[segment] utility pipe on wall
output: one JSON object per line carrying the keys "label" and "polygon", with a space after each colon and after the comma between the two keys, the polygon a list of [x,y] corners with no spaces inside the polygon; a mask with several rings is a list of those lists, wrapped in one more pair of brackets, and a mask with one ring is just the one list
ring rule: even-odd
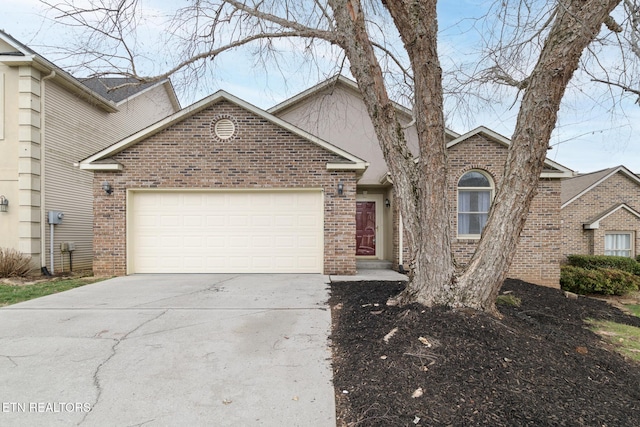
{"label": "utility pipe on wall", "polygon": [[[45,103],[46,91],[46,81],[52,79],[56,76],[56,71],[51,69],[51,73],[41,78],[40,115],[40,200],[41,218],[40,216],[41,226],[41,253],[40,258],[41,266],[46,272],[46,226],[45,222],[46,210],[46,200],[45,195],[47,186],[45,182],[46,174],[45,161],[46,163],[46,138],[45,119],[46,107]],[[53,225],[51,225],[51,253],[53,253]],[[51,274],[54,270],[53,255],[51,256]]]}
{"label": "utility pipe on wall", "polygon": [[50,222],[50,261],[51,269],[50,273],[54,275],[54,224]]}

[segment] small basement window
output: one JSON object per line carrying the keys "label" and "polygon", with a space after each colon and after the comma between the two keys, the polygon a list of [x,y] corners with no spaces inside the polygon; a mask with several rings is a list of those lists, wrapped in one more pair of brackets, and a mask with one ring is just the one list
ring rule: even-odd
{"label": "small basement window", "polygon": [[633,232],[614,232],[605,234],[605,246],[604,255],[632,257],[633,255]]}

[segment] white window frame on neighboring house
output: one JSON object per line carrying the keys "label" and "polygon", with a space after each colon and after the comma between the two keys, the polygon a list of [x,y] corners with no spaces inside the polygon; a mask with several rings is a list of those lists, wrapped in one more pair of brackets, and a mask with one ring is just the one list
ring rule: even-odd
{"label": "white window frame on neighboring house", "polygon": [[[614,231],[610,232],[606,232],[604,240],[604,254],[606,255],[632,257],[634,256],[634,240],[635,236],[633,231]],[[627,236],[628,240],[628,245],[626,241],[621,236]],[[620,236],[617,238],[614,236]]]}
{"label": "white window frame on neighboring house", "polygon": [[[466,172],[462,175],[458,181],[457,188],[457,234],[459,239],[479,239],[486,223],[493,199],[495,191],[494,181],[488,173],[482,170],[474,169]],[[487,186],[479,186],[465,185],[464,178],[473,174],[479,174],[486,180]],[[480,221],[479,233],[471,233],[472,221],[477,225]]]}

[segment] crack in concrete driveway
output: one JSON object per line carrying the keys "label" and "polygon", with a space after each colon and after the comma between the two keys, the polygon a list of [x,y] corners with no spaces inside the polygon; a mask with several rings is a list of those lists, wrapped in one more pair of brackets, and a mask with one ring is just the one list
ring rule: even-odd
{"label": "crack in concrete driveway", "polygon": [[[96,397],[91,407],[94,410],[99,403],[102,392],[102,388],[99,377],[100,371],[117,353],[117,347],[132,334],[151,322],[158,319],[167,313],[168,308],[152,318],[148,319],[140,324],[120,338],[114,339],[114,343],[111,347],[111,354],[97,366],[93,376],[93,382],[96,388]],[[79,425],[83,424],[91,413],[92,412],[86,412],[81,420],[78,424]]]}

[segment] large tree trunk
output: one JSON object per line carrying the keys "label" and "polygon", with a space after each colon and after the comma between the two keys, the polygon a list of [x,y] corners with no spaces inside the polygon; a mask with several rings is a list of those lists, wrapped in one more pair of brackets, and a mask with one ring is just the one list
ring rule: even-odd
{"label": "large tree trunk", "polygon": [[403,24],[414,31],[403,39],[408,49],[415,75],[416,98],[422,99],[415,104],[414,113],[421,155],[416,161],[407,146],[404,131],[398,120],[395,107],[388,97],[381,70],[365,26],[364,14],[358,0],[330,0],[339,31],[345,36],[340,42],[349,59],[352,73],[357,81],[372,121],[388,167],[394,182],[394,187],[404,221],[407,242],[412,254],[411,283],[420,286],[411,290],[411,300],[431,304],[441,292],[441,288],[425,285],[447,283],[454,279],[454,265],[450,242],[450,228],[447,198],[447,166],[441,71],[436,50],[437,27],[435,1],[426,2],[414,11],[401,11]]}
{"label": "large tree trunk", "polygon": [[598,34],[604,22],[621,0],[565,0],[558,3],[556,18],[547,38],[536,66],[529,78],[519,112],[502,179],[498,186],[489,219],[475,253],[463,274],[459,278],[457,285],[473,294],[475,308],[495,312],[495,299],[514,257],[521,232],[524,227],[532,201],[537,192],[540,175],[543,169],[549,141],[557,120],[557,113],[566,88],[578,65],[582,53]]}
{"label": "large tree trunk", "polygon": [[415,96],[414,112],[421,156],[416,164],[406,146],[404,135],[386,91],[382,73],[366,30],[364,17],[359,0],[330,0],[338,30],[344,37],[339,41],[351,63],[351,70],[360,87],[394,183],[412,256],[411,275],[408,287],[398,298],[399,303],[418,302],[428,305],[445,305],[453,307],[469,307],[497,314],[495,299],[510,266],[533,199],[536,193],[551,133],[555,125],[561,100],[567,85],[578,65],[581,54],[597,35],[603,23],[620,0],[564,0],[559,2],[555,19],[537,65],[528,80],[505,168],[503,179],[499,182],[488,222],[475,254],[464,269],[456,271],[450,243],[450,214],[448,210],[446,145],[443,112],[441,72],[437,54],[437,21],[435,0],[395,1],[383,2],[391,14],[409,55],[414,74]]}

